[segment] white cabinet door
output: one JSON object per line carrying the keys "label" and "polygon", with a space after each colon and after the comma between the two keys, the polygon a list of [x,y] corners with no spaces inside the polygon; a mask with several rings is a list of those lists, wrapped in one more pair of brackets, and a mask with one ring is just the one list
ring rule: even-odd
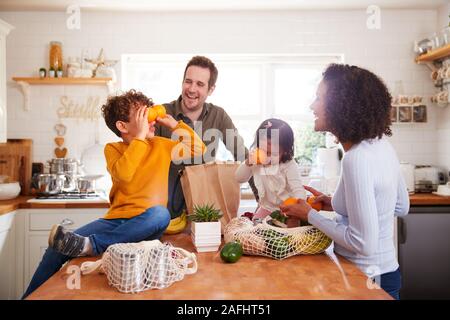
{"label": "white cabinet door", "polygon": [[65,220],[71,224],[66,226],[69,230],[73,230],[91,222],[104,216],[108,209],[104,208],[88,208],[84,209],[30,209],[25,211],[27,221],[26,226],[25,259],[24,278],[25,290],[28,285],[42,258],[48,245],[48,240],[49,232],[53,224],[58,224]]}
{"label": "white cabinet door", "polygon": [[29,277],[26,282],[29,283],[43,256],[48,246],[48,234],[30,234],[28,241],[29,243],[29,260],[28,273]]}
{"label": "white cabinet door", "polygon": [[16,274],[15,251],[15,245],[14,222],[15,212],[11,212],[6,214],[0,215],[0,300],[15,299],[15,278]]}

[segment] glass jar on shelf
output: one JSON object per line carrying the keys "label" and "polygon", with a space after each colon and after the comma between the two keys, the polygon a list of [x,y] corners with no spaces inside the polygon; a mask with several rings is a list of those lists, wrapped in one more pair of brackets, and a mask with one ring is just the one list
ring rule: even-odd
{"label": "glass jar on shelf", "polygon": [[62,54],[62,46],[61,42],[57,41],[51,41],[50,43],[49,58],[49,67],[54,68],[54,70],[62,69],[63,67]]}
{"label": "glass jar on shelf", "polygon": [[442,31],[441,33],[442,35],[443,45],[445,45],[450,44],[450,26],[447,26],[449,27],[445,27]]}

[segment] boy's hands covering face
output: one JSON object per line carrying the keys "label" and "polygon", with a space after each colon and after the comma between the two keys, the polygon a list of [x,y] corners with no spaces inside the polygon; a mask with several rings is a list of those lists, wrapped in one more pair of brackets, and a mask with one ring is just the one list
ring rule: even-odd
{"label": "boy's hands covering face", "polygon": [[[133,110],[135,111],[131,113],[129,124],[129,132],[133,135],[134,134],[136,138],[144,140],[146,138],[148,138],[148,134],[150,134],[149,129],[151,125],[148,123],[147,116],[147,106],[141,106]],[[153,128],[153,137],[154,135],[154,127]],[[154,125],[154,121],[153,124]]]}

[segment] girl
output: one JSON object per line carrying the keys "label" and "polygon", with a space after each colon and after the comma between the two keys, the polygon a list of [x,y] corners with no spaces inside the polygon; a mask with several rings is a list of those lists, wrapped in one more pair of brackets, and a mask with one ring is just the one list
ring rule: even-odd
{"label": "girl", "polygon": [[[291,127],[284,121],[277,119],[269,119],[262,122],[256,132],[255,141],[252,146],[253,148],[245,162],[240,165],[236,172],[235,176],[239,183],[243,183],[248,181],[253,176],[256,187],[258,191],[259,199],[258,208],[252,219],[263,218],[272,212],[278,210],[283,201],[291,197],[303,199],[306,199],[306,194],[302,184],[297,164],[293,159],[294,151],[294,135]],[[296,220],[298,225],[298,219],[295,219],[288,224],[294,224]]]}

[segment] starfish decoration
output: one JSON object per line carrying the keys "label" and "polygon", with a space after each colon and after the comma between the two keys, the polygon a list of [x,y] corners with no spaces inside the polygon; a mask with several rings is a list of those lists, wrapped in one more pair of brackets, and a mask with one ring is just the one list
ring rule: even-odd
{"label": "starfish decoration", "polygon": [[105,66],[110,67],[115,65],[118,61],[119,60],[105,60],[104,52],[103,48],[102,48],[97,59],[86,59],[85,57],[85,61],[89,62],[96,65],[96,67],[93,71],[93,78],[94,76],[95,78],[97,69],[101,66]]}

